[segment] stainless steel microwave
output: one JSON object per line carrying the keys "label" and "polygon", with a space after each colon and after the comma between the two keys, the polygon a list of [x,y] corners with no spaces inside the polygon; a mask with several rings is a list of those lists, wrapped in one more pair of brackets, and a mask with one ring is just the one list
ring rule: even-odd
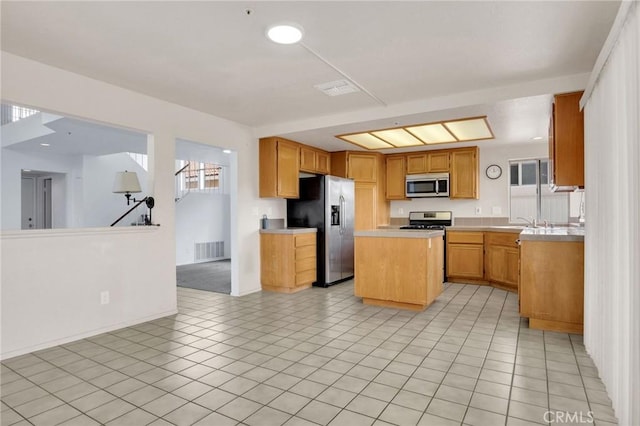
{"label": "stainless steel microwave", "polygon": [[429,174],[424,174],[406,175],[406,198],[427,197],[449,197],[449,173],[433,173]]}

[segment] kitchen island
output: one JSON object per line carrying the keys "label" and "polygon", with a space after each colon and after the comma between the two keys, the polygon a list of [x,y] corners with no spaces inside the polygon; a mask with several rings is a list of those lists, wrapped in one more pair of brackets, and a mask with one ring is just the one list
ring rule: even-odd
{"label": "kitchen island", "polygon": [[553,228],[524,228],[519,237],[521,244],[521,271],[519,293],[520,315],[529,318],[529,328],[572,333],[583,333],[584,306],[584,228],[556,227]]}
{"label": "kitchen island", "polygon": [[374,230],[355,232],[355,281],[354,292],[357,297],[361,297],[365,304],[422,311],[443,291],[444,231],[422,230],[378,229]]}

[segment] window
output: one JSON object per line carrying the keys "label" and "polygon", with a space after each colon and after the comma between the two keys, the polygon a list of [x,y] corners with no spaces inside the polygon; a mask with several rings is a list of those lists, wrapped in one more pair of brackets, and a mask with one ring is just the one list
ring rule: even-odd
{"label": "window", "polygon": [[510,219],[511,223],[524,223],[523,217],[527,220],[547,221],[551,223],[566,223],[569,219],[569,193],[559,193],[550,191],[548,187],[549,178],[548,159],[529,159],[527,160],[513,160],[509,162],[510,181],[509,193]]}
{"label": "window", "polygon": [[[227,193],[229,189],[224,187],[223,182],[226,166],[216,164],[193,161],[177,160],[176,167],[183,171],[177,175],[177,190],[183,192],[189,192],[194,191],[216,193]],[[184,194],[177,194],[175,198],[181,198]]]}

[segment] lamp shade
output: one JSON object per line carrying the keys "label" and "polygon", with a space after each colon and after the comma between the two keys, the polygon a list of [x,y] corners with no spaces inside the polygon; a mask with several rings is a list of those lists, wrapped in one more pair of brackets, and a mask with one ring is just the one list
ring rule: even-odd
{"label": "lamp shade", "polygon": [[116,174],[112,192],[115,193],[137,193],[141,192],[141,189],[139,181],[135,172],[123,171],[125,172],[117,172]]}

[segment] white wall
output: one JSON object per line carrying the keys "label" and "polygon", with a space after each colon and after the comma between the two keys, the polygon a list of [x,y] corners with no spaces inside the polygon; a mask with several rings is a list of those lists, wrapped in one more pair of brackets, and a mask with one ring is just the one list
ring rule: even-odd
{"label": "white wall", "polygon": [[[137,173],[141,188],[141,193],[133,194],[131,199],[137,198],[141,199],[149,194],[149,184],[146,171],[126,153],[120,153],[100,156],[84,156],[82,180],[83,190],[83,204],[82,213],[83,221],[81,227],[107,227],[135,204],[127,205],[125,195],[112,193],[114,179],[117,172],[128,171]],[[148,212],[144,203],[124,218],[117,226],[127,226],[136,221],[139,216]]]}
{"label": "white wall", "polygon": [[191,192],[176,205],[176,265],[194,264],[194,243],[214,241],[224,241],[226,259],[230,256],[230,249],[230,196],[226,194],[212,194]]}
{"label": "white wall", "polygon": [[[479,200],[452,200],[448,198],[437,198],[415,199],[408,201],[391,201],[391,217],[408,217],[409,211],[451,210],[454,217],[486,217],[490,216],[503,217],[509,217],[509,208],[508,191],[509,187],[508,176],[508,161],[513,159],[540,158],[548,156],[548,145],[544,143],[524,143],[520,145],[500,145],[492,147],[483,147],[481,142],[477,142],[480,150],[479,159],[480,170],[479,175]],[[490,164],[498,164],[502,169],[502,176],[494,181],[486,177],[485,170]],[[478,206],[481,210],[481,215],[476,215],[475,210]],[[493,213],[493,207],[499,208],[499,213]]]}
{"label": "white wall", "polygon": [[[56,238],[46,235],[57,231],[19,232],[15,235],[2,234],[1,244],[2,274],[2,358],[32,351],[41,346],[166,314],[176,309],[174,191],[175,139],[179,137],[233,150],[231,162],[236,171],[231,182],[231,206],[237,210],[231,221],[232,295],[241,295],[259,290],[259,219],[262,214],[271,212],[270,216],[283,218],[286,204],[281,200],[259,200],[258,195],[258,143],[251,130],[242,125],[10,54],[2,51],[2,100],[72,117],[79,117],[149,133],[149,190],[156,200],[153,221],[162,225],[149,231],[126,233],[129,228],[110,229],[103,235],[100,229],[84,229],[85,236],[70,231]],[[108,313],[97,311],[98,289],[116,293],[127,290],[126,298],[113,298]],[[33,303],[49,287],[56,289],[55,306],[37,304],[42,310],[19,309]],[[37,259],[26,267],[24,258]],[[37,329],[47,322],[45,334]]]}

